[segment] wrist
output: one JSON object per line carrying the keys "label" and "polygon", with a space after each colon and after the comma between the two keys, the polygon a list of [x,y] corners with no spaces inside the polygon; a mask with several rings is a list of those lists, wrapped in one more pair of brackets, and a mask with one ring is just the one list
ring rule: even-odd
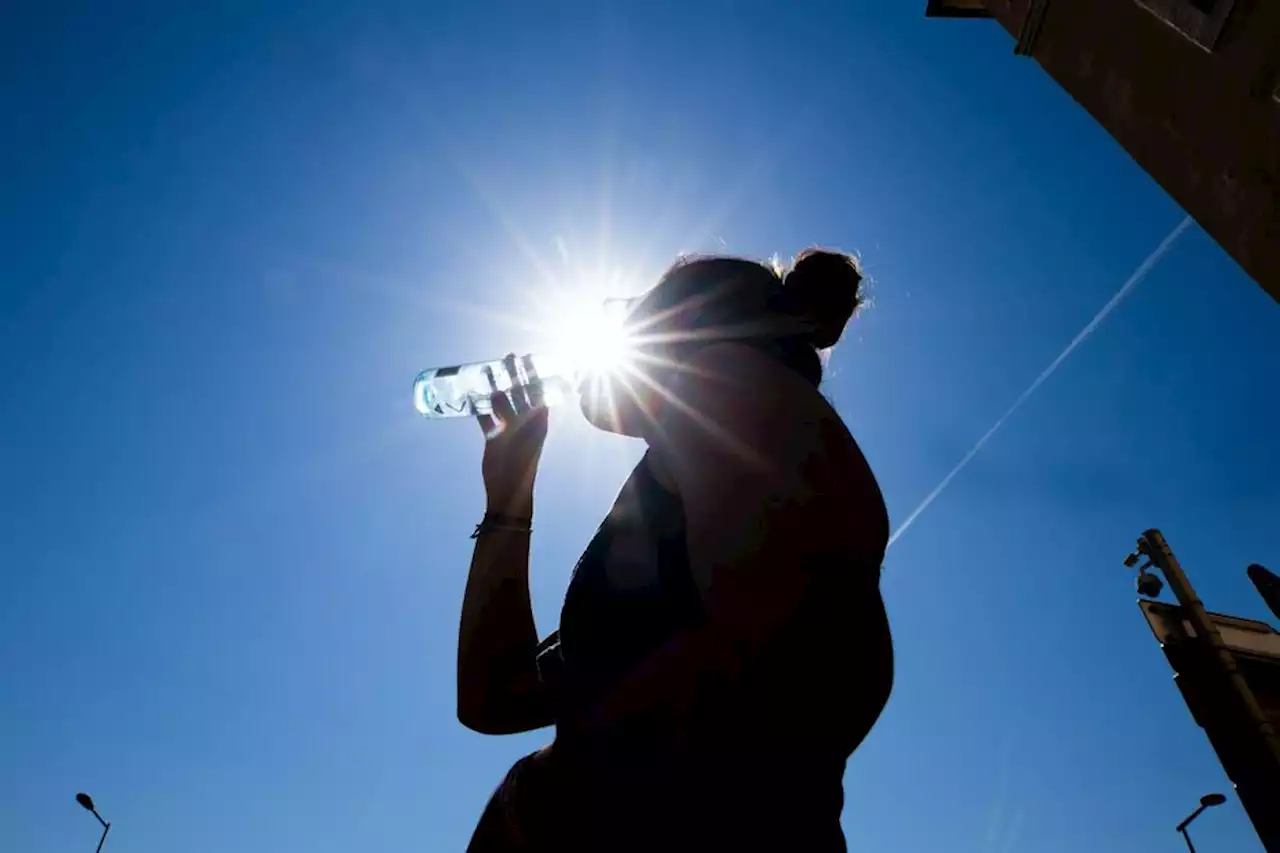
{"label": "wrist", "polygon": [[483,519],[476,526],[471,537],[475,541],[482,536],[490,534],[529,536],[532,532],[531,519],[490,513],[486,513]]}
{"label": "wrist", "polygon": [[531,487],[513,491],[504,491],[486,495],[486,514],[495,515],[527,520],[531,520],[533,512],[533,495]]}

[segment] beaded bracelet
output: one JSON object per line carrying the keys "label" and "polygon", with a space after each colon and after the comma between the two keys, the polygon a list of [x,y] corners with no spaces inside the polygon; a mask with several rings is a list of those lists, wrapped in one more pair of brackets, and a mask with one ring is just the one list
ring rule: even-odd
{"label": "beaded bracelet", "polygon": [[516,533],[532,533],[531,519],[511,516],[495,513],[486,513],[481,522],[477,524],[471,536],[473,540],[477,539],[482,535],[489,532],[502,531]]}

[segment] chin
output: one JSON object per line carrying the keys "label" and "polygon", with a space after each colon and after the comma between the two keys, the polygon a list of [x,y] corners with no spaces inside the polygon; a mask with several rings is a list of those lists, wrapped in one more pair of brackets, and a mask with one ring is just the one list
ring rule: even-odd
{"label": "chin", "polygon": [[580,408],[586,420],[593,426],[604,431],[624,436],[640,438],[644,437],[643,423],[647,420],[639,402],[631,393],[625,391],[610,398],[610,394],[598,392],[586,392],[581,395]]}

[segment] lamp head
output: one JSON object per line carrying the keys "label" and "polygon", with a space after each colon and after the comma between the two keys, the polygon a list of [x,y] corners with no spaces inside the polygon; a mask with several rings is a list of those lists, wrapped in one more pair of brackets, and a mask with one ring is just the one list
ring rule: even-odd
{"label": "lamp head", "polygon": [[1226,797],[1220,793],[1210,793],[1202,797],[1200,801],[1202,806],[1206,808],[1222,805],[1226,802]]}
{"label": "lamp head", "polygon": [[1156,598],[1161,594],[1164,585],[1162,580],[1155,574],[1148,572],[1141,572],[1137,578],[1137,590],[1140,595],[1149,598]]}
{"label": "lamp head", "polygon": [[85,793],[77,793],[75,797],[76,800],[83,808],[92,812],[95,811],[95,806],[91,797]]}

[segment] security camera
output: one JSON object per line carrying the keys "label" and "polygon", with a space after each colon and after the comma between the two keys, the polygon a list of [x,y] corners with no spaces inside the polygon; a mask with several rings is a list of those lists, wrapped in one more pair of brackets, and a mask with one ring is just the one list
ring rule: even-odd
{"label": "security camera", "polygon": [[1128,568],[1133,568],[1137,565],[1140,558],[1139,552],[1135,552],[1131,553],[1124,558],[1124,565]]}
{"label": "security camera", "polygon": [[1156,598],[1161,594],[1164,584],[1162,580],[1156,575],[1144,572],[1138,575],[1136,584],[1138,593],[1143,596],[1149,598]]}

